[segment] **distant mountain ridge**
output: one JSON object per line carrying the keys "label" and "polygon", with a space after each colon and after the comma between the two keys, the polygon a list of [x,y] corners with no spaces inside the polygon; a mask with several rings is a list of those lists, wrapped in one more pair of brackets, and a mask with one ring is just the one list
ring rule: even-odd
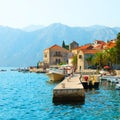
{"label": "distant mountain ridge", "polygon": [[39,25],[32,25],[22,28],[23,31],[30,32],[38,30],[43,28],[45,26]]}
{"label": "distant mountain ridge", "polygon": [[73,40],[79,43],[79,45],[83,45],[88,43],[92,43],[95,40],[100,40],[107,41],[113,39],[115,39],[118,33],[119,31],[120,33],[120,28],[118,27],[111,28],[111,27],[95,25],[96,26],[84,27],[72,27],[58,23],[55,23],[48,26],[41,26],[43,27],[38,26],[38,28],[36,25],[36,29],[32,30],[26,31],[22,29],[16,29],[8,27],[0,26],[0,66],[17,66],[17,67],[21,66],[25,66],[36,65],[39,60],[41,61],[43,57],[43,50],[55,44],[62,45],[62,41],[64,40],[66,44],[68,44],[72,42]]}

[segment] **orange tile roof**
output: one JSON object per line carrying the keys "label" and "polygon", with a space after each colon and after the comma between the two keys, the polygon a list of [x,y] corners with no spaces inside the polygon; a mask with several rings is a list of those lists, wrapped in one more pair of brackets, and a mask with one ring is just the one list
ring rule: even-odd
{"label": "orange tile roof", "polygon": [[94,49],[90,49],[92,50],[85,49],[87,50],[82,50],[84,54],[95,54],[102,51],[103,50]]}
{"label": "orange tile roof", "polygon": [[116,43],[112,41],[111,41],[107,43],[106,42],[105,48],[108,48],[106,49],[110,48],[115,47]]}
{"label": "orange tile roof", "polygon": [[63,48],[59,46],[55,44],[55,45],[52,46],[48,49],[54,49]]}
{"label": "orange tile roof", "polygon": [[101,40],[94,40],[98,42],[98,44],[105,44],[105,42]]}
{"label": "orange tile roof", "polygon": [[55,50],[60,49],[64,49],[64,50],[69,52],[70,51],[62,47],[55,44],[56,45],[54,45],[50,47],[45,49],[45,50],[48,49],[54,49]]}
{"label": "orange tile roof", "polygon": [[103,46],[107,44],[106,43],[102,43],[100,44],[96,46],[95,45],[93,49],[103,49],[105,47]]}
{"label": "orange tile roof", "polygon": [[92,49],[94,47],[90,44],[86,44],[88,45],[81,46],[74,49],[75,50],[81,50],[88,49]]}

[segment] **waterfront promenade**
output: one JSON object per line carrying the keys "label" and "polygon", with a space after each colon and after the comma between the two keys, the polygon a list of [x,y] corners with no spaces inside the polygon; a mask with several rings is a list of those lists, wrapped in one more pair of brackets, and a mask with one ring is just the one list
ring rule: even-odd
{"label": "waterfront promenade", "polygon": [[75,102],[84,103],[85,99],[85,94],[83,86],[80,81],[79,78],[79,74],[75,74],[72,76],[66,77],[63,81],[56,86],[53,91],[53,102],[56,103],[60,103],[58,102],[63,103]]}

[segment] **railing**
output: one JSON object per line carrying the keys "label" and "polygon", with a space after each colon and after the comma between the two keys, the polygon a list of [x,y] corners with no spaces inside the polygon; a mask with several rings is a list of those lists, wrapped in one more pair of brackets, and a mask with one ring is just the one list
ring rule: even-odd
{"label": "railing", "polygon": [[56,54],[52,55],[55,57],[62,57],[62,54]]}

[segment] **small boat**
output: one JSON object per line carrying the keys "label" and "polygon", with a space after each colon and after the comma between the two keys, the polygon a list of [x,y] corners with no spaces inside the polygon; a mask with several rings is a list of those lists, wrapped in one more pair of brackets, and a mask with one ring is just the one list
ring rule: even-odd
{"label": "small boat", "polygon": [[65,77],[65,73],[64,75],[63,71],[59,70],[51,70],[47,73],[45,74],[48,76],[51,81],[57,82],[63,80]]}
{"label": "small boat", "polygon": [[120,83],[117,83],[115,87],[116,90],[120,90]]}
{"label": "small boat", "polygon": [[90,89],[94,88],[95,89],[99,89],[99,82],[94,82],[94,84],[92,84],[92,81],[88,81],[90,82],[82,82],[82,84],[85,90],[86,89]]}
{"label": "small boat", "polygon": [[0,70],[0,72],[4,72],[8,70],[1,69],[3,70]]}
{"label": "small boat", "polygon": [[85,90],[86,89],[90,89],[94,88],[95,89],[99,89],[99,82],[98,77],[100,76],[96,76],[92,75],[94,76],[84,76],[82,77],[81,75],[80,81],[82,84]]}
{"label": "small boat", "polygon": [[120,90],[120,78],[118,77],[116,81],[115,89],[118,90]]}
{"label": "small boat", "polygon": [[24,73],[29,72],[29,69],[27,68],[18,68],[18,72],[23,72]]}

